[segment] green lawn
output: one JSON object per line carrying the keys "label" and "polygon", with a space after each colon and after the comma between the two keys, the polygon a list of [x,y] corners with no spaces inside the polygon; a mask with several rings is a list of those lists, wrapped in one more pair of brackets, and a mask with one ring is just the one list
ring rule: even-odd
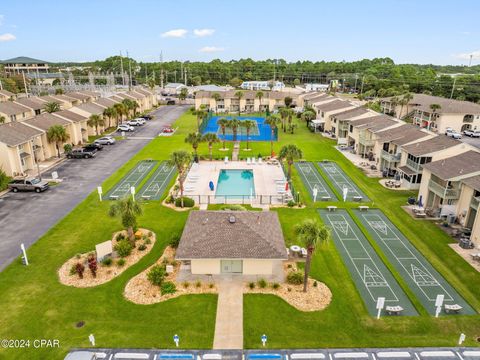
{"label": "green lawn", "polygon": [[[139,220],[139,224],[156,232],[158,240],[152,251],[138,263],[110,282],[92,289],[77,289],[64,286],[58,282],[56,271],[69,258],[78,253],[91,251],[95,244],[110,238],[112,233],[120,228],[119,222],[107,216],[109,201],[99,203],[96,194],[92,193],[88,198],[50,230],[28,250],[31,266],[23,267],[19,259],[0,273],[0,339],[60,339],[61,349],[0,350],[0,359],[59,359],[72,347],[89,347],[88,334],[95,334],[98,346],[105,347],[123,346],[164,348],[173,346],[172,337],[176,332],[181,336],[181,347],[196,348],[212,348],[217,297],[213,295],[185,296],[154,305],[145,306],[132,304],[123,298],[122,293],[128,280],[156,261],[173,234],[180,233],[189,213],[172,211],[153,201],[146,203],[144,214]],[[244,300],[244,342],[246,348],[261,347],[260,335],[265,332],[269,337],[268,347],[374,346],[455,345],[460,331],[468,335],[466,345],[476,345],[471,338],[480,335],[480,316],[459,316],[437,319],[425,315],[425,311],[420,308],[421,316],[388,318],[377,320],[368,315],[341,259],[332,242],[319,248],[313,260],[312,275],[329,286],[333,293],[333,302],[325,311],[306,313],[299,312],[277,297],[269,295],[247,295]],[[412,193],[388,191],[379,185],[378,180],[367,178],[332,147],[332,141],[309,132],[301,123],[293,136],[279,131],[279,141],[274,143],[274,150],[277,154],[282,144],[295,143],[302,148],[305,158],[312,161],[334,159],[356,182],[367,195],[400,229],[475,309],[480,310],[480,276],[447,246],[451,240],[433,224],[426,221],[413,221],[400,207]],[[192,149],[184,140],[186,134],[196,129],[196,118],[188,113],[177,120],[178,131],[173,137],[158,137],[102,184],[106,192],[141,159],[165,160],[174,149]],[[293,183],[307,207],[303,209],[277,209],[288,245],[295,242],[293,226],[307,217],[319,218],[315,208],[327,206],[329,203],[312,203],[298,175],[293,169]],[[252,154],[269,155],[271,144],[267,143],[251,143]],[[222,144],[214,144],[214,156],[220,158],[232,153],[220,151]],[[199,155],[208,156],[207,144],[200,144]],[[85,321],[85,327],[78,329],[74,326],[79,321]],[[359,204],[346,203],[344,207],[351,208]]]}

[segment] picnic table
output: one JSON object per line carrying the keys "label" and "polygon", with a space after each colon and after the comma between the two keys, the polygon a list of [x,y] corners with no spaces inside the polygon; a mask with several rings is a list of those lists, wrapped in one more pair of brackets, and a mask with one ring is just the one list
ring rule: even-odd
{"label": "picnic table", "polygon": [[457,313],[461,310],[463,309],[463,307],[457,304],[451,304],[453,305],[445,304],[444,307],[446,313],[452,312]]}
{"label": "picnic table", "polygon": [[328,211],[331,212],[336,210],[337,208],[337,206],[327,206]]}
{"label": "picnic table", "polygon": [[289,247],[291,248],[290,249],[292,252],[297,254],[298,253],[301,251],[301,247],[297,245],[293,245]]}
{"label": "picnic table", "polygon": [[398,306],[386,306],[386,308],[385,308],[388,314],[393,315],[399,315],[404,309],[400,306],[396,305]]}
{"label": "picnic table", "polygon": [[360,211],[367,211],[369,208],[369,206],[363,205],[364,206],[360,206],[358,207]]}

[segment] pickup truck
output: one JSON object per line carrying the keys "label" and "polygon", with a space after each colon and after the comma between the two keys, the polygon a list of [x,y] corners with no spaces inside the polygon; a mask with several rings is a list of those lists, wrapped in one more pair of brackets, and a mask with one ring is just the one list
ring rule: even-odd
{"label": "pickup truck", "polygon": [[77,149],[74,149],[71,151],[67,153],[66,157],[70,159],[75,158],[93,158],[96,154],[97,151],[94,149],[90,149],[81,148]]}
{"label": "pickup truck", "polygon": [[19,179],[11,181],[8,185],[8,188],[14,192],[23,191],[34,191],[37,193],[43,192],[49,188],[48,182],[41,180],[37,178],[28,178],[24,179]]}
{"label": "pickup truck", "polygon": [[464,134],[465,135],[471,137],[480,137],[480,130],[476,130],[468,129],[463,132]]}

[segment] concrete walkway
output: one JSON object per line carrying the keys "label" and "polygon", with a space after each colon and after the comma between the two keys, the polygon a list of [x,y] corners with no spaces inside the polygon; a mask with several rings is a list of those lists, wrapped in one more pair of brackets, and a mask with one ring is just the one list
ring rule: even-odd
{"label": "concrete walkway", "polygon": [[217,282],[218,290],[218,299],[215,330],[213,349],[243,349],[243,294],[242,283],[239,279],[227,278]]}

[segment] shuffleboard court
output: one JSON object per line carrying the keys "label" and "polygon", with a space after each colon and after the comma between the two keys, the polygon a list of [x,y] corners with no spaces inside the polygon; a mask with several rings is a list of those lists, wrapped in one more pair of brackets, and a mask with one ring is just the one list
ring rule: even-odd
{"label": "shuffleboard court", "polygon": [[[452,305],[457,304],[462,307],[458,314],[477,314],[471,307],[458,293],[433,267],[425,258],[385,215],[379,209],[372,209],[367,211],[354,210],[355,214],[378,244],[388,259],[400,274],[428,312],[433,315],[435,314],[435,303],[437,295],[441,294],[444,295],[444,304]],[[449,314],[454,314],[457,312],[449,312]]]}
{"label": "shuffleboard court", "polygon": [[368,202],[369,198],[364,194],[354,182],[335,162],[328,161],[318,162],[320,168],[335,187],[339,194],[343,194],[344,188],[348,189],[347,198],[348,201],[361,201]]}
{"label": "shuffleboard court", "polygon": [[316,201],[336,201],[337,198],[333,192],[329,187],[316,168],[312,162],[295,162],[294,165],[310,195],[312,200],[314,199],[314,194],[313,196],[314,189],[317,189]]}
{"label": "shuffleboard court", "polygon": [[158,161],[148,160],[143,160],[138,162],[136,166],[119,181],[115,186],[110,189],[106,195],[106,198],[113,200],[119,199],[129,194],[131,186],[137,187],[141,182],[150,172],[154,168]]}
{"label": "shuffleboard court", "polygon": [[[317,210],[326,225],[332,228],[332,236],[336,245],[369,312],[374,317],[377,313],[376,306],[378,297],[385,297],[385,306],[399,306],[403,308],[400,315],[418,315],[413,305],[361,231],[346,210],[337,209],[334,213],[324,209]],[[385,310],[381,311],[385,314]]]}
{"label": "shuffleboard court", "polygon": [[164,160],[158,167],[152,175],[138,193],[138,197],[142,199],[149,200],[160,200],[167,186],[175,173],[175,168],[171,166]]}

